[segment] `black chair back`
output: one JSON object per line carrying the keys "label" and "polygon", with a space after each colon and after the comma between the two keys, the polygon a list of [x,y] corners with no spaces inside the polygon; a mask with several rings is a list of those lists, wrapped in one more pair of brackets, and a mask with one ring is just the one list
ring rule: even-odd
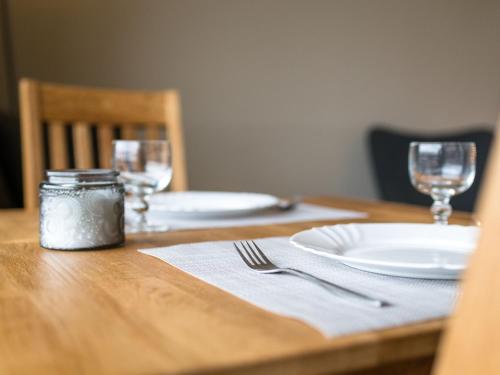
{"label": "black chair back", "polygon": [[415,190],[411,184],[408,171],[408,150],[410,142],[417,141],[423,142],[427,141],[460,142],[475,142],[477,147],[476,178],[470,189],[463,193],[451,199],[453,209],[472,212],[478,195],[493,137],[492,127],[486,126],[475,126],[474,129],[448,134],[426,135],[405,133],[394,130],[387,126],[376,125],[369,132],[369,145],[373,168],[380,198],[384,200],[428,206],[432,205],[432,200],[429,196],[422,194]]}

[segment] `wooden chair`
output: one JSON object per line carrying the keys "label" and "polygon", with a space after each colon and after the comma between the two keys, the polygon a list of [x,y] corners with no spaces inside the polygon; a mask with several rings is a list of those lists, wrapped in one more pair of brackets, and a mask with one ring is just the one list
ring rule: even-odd
{"label": "wooden chair", "polygon": [[88,88],[40,82],[24,78],[20,82],[20,103],[22,146],[24,206],[27,210],[38,207],[38,185],[42,179],[44,170],[49,169],[110,167],[112,156],[112,140],[116,138],[125,139],[162,139],[167,133],[172,147],[173,179],[171,185],[171,190],[178,191],[187,190],[187,176],[179,97],[178,92],[174,90],[147,92]]}
{"label": "wooden chair", "polygon": [[[473,255],[463,283],[462,296],[444,338],[442,346],[434,374],[439,375],[487,375],[500,374],[500,229],[500,137],[496,136],[492,153],[492,159],[488,166],[484,190],[481,195],[479,212],[482,225],[481,236],[477,249]],[[500,122],[496,129],[500,129]]]}

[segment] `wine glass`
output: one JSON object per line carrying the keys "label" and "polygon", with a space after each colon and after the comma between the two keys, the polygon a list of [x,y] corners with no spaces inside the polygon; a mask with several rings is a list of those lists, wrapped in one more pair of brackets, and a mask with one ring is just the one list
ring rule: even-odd
{"label": "wine glass", "polygon": [[447,224],[452,211],[452,208],[449,202],[451,197],[464,192],[472,185],[475,175],[476,151],[476,145],[472,142],[411,142],[409,149],[409,173],[412,184],[419,192],[429,195],[433,198],[434,202],[431,207],[431,211],[435,224]]}
{"label": "wine glass", "polygon": [[149,208],[148,198],[152,193],[164,190],[169,184],[172,178],[171,152],[170,143],[165,140],[157,141],[117,140],[113,142],[113,169],[120,171],[120,179],[124,184],[127,194],[133,197],[132,202],[132,208],[138,215],[138,220],[131,223],[127,222],[127,232],[152,232],[168,230],[168,226],[158,224],[152,225],[147,222],[146,214]]}

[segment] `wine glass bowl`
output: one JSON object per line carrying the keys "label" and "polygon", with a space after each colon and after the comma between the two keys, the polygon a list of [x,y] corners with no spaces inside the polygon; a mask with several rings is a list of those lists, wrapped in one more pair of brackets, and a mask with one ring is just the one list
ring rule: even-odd
{"label": "wine glass bowl", "polygon": [[420,192],[431,196],[434,202],[430,209],[436,224],[447,224],[452,211],[450,200],[453,196],[465,192],[473,184],[475,176],[476,154],[476,145],[472,142],[411,142],[409,149],[409,175],[413,186]]}
{"label": "wine glass bowl", "polygon": [[123,183],[127,194],[132,197],[131,208],[139,215],[139,219],[134,223],[127,222],[127,232],[140,232],[163,231],[168,229],[165,225],[152,225],[147,223],[146,214],[149,208],[148,199],[150,195],[156,192],[161,191],[168,187],[172,178],[172,171],[170,143],[165,140],[151,141],[117,140],[113,142],[113,169],[120,171],[120,179]]}

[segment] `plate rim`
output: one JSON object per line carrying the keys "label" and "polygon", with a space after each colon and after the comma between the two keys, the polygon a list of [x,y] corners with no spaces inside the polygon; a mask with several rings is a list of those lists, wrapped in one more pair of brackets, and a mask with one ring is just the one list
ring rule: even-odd
{"label": "plate rim", "polygon": [[169,194],[174,194],[178,195],[185,194],[229,194],[234,196],[241,195],[248,195],[265,197],[269,199],[269,204],[260,205],[253,207],[230,209],[193,210],[171,209],[166,209],[159,207],[153,203],[150,205],[152,210],[160,211],[165,214],[184,216],[210,215],[216,216],[220,216],[240,214],[263,211],[274,207],[278,206],[280,199],[276,196],[271,194],[254,192],[244,192],[220,191],[188,190],[190,191],[166,192],[160,192],[154,195]]}
{"label": "plate rim", "polygon": [[[324,248],[313,246],[306,246],[298,242],[295,238],[300,234],[311,231],[317,228],[321,228],[326,226],[319,227],[313,227],[296,233],[289,237],[289,242],[293,245],[305,251],[321,256],[333,259],[343,263],[347,263],[365,265],[381,266],[383,267],[425,270],[434,271],[438,270],[459,272],[465,270],[468,265],[458,266],[459,265],[436,264],[411,263],[405,262],[392,262],[349,257],[339,254],[334,254],[329,250]],[[369,225],[408,225],[425,226],[434,225],[436,224],[414,223],[352,223],[348,224],[343,224],[325,225],[328,227],[352,225],[360,226]],[[451,224],[450,227],[473,228],[479,228],[470,226]],[[466,251],[466,253],[472,253],[472,251]]]}

